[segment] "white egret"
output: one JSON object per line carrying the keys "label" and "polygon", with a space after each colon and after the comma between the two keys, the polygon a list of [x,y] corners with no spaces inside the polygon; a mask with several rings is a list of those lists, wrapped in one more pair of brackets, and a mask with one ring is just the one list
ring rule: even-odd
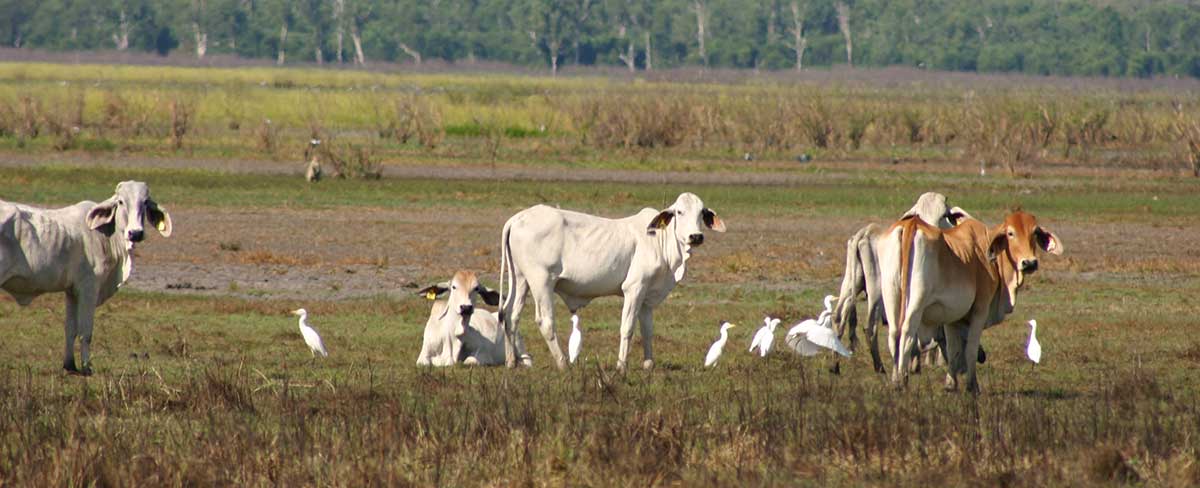
{"label": "white egret", "polygon": [[714,365],[722,354],[723,348],[728,338],[728,329],[735,327],[737,326],[729,322],[722,322],[720,330],[720,338],[712,344],[706,356],[704,364],[705,367],[710,367]]}
{"label": "white egret", "polygon": [[764,326],[757,331],[752,341],[749,351],[753,352],[756,346],[759,350],[761,357],[765,357],[769,352],[772,347],[774,339],[774,333],[775,329],[781,320],[777,318],[772,318],[768,316],[764,318]]}
{"label": "white egret", "polygon": [[579,319],[576,314],[572,314],[571,320],[572,326],[572,331],[569,338],[568,345],[568,351],[569,361],[572,365],[576,360],[580,351],[582,338],[582,334],[579,328]]}
{"label": "white egret", "polygon": [[1032,362],[1036,363],[1040,363],[1041,354],[1042,352],[1040,344],[1036,337],[1036,332],[1037,324],[1036,320],[1031,320],[1027,323],[1031,326],[1031,332],[1027,349],[1027,355]]}
{"label": "white egret", "polygon": [[792,327],[785,336],[785,343],[798,353],[804,356],[811,356],[820,352],[822,348],[833,350],[839,354],[849,357],[851,353],[838,339],[835,332],[825,324],[830,324],[830,311],[824,311],[820,319],[808,319]]}
{"label": "white egret", "polygon": [[307,313],[305,309],[301,308],[291,312],[291,314],[299,316],[299,328],[305,341],[314,357],[318,352],[324,357],[329,356],[322,341],[315,329],[307,325]]}

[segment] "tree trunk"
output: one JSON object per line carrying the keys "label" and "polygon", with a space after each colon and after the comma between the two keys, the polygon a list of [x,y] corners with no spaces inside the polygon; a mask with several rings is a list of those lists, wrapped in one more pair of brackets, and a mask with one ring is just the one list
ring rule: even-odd
{"label": "tree trunk", "polygon": [[351,29],[351,36],[355,51],[355,64],[362,66],[366,66],[365,57],[362,47],[361,37],[358,30],[357,24],[352,24]]}
{"label": "tree trunk", "polygon": [[837,13],[837,17],[840,29],[845,39],[847,62],[853,68],[853,51],[852,38],[850,26],[850,11],[849,6],[845,3],[840,1],[835,4]]}
{"label": "tree trunk", "polygon": [[319,44],[315,48],[315,60],[318,65],[323,65],[323,55],[322,50]]}
{"label": "tree trunk", "polygon": [[123,51],[127,49],[129,45],[129,23],[127,19],[125,11],[122,9],[119,14],[118,32],[113,34],[113,38],[115,47],[118,51]]}
{"label": "tree trunk", "polygon": [[420,65],[422,64],[422,59],[421,54],[417,51],[411,48],[404,43],[399,44],[400,49],[410,56],[414,59],[415,64]]}
{"label": "tree trunk", "polygon": [[795,71],[801,71],[803,67],[803,58],[807,45],[807,39],[804,35],[804,22],[798,2],[793,1],[791,4],[791,9],[793,17],[793,26],[792,30],[793,38],[793,44],[792,48],[796,56]]}
{"label": "tree trunk", "polygon": [[193,22],[192,26],[195,40],[195,54],[198,59],[203,59],[207,51],[207,33],[201,30],[199,23]]}
{"label": "tree trunk", "polygon": [[285,49],[288,32],[288,28],[286,23],[283,23],[281,27],[280,36],[280,42],[277,55],[277,65],[283,65],[285,61],[286,56]]}
{"label": "tree trunk", "polygon": [[556,76],[558,69],[558,60],[560,45],[560,41],[556,39],[548,43],[549,56],[551,65],[552,76]]}
{"label": "tree trunk", "polygon": [[[636,63],[635,46],[631,38],[625,53],[618,52],[618,57],[626,66],[630,72],[636,71]],[[627,29],[625,25],[620,25],[618,31],[618,38],[623,41],[626,39],[627,33]]]}
{"label": "tree trunk", "polygon": [[343,64],[344,38],[344,32],[342,19],[344,10],[345,0],[334,0],[333,7],[333,18],[335,26],[336,51],[336,59],[339,64]]}
{"label": "tree trunk", "polygon": [[645,70],[650,72],[653,68],[652,61],[652,54],[651,35],[648,29],[644,32],[645,48]]}
{"label": "tree trunk", "polygon": [[704,66],[707,67],[708,63],[705,40],[706,34],[706,12],[704,3],[700,0],[694,0],[693,5],[697,19],[697,30],[698,52],[702,60]]}

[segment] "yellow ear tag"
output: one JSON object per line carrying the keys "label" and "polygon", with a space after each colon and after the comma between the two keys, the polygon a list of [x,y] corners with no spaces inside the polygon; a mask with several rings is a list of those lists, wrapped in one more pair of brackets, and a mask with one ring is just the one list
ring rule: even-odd
{"label": "yellow ear tag", "polygon": [[166,226],[165,221],[161,221],[156,224],[156,226],[157,230],[162,231],[164,231]]}
{"label": "yellow ear tag", "polygon": [[431,291],[425,295],[427,299],[431,300],[435,300],[437,296],[437,292]]}

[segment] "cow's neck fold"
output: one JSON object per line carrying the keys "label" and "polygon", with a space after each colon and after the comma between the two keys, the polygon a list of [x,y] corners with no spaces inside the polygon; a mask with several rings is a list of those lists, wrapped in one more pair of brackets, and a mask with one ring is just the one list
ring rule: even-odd
{"label": "cow's neck fold", "polygon": [[684,277],[686,270],[686,262],[689,257],[689,255],[683,244],[675,237],[675,223],[673,218],[671,223],[667,229],[663,229],[657,232],[657,236],[661,241],[660,249],[661,254],[674,276],[675,282],[680,282]]}

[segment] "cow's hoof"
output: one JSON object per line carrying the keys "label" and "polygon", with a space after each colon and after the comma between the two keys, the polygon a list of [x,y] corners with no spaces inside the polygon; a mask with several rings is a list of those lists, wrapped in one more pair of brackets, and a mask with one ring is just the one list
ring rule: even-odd
{"label": "cow's hoof", "polygon": [[943,388],[945,392],[952,392],[957,390],[958,386],[957,381],[949,377],[948,376],[944,382]]}
{"label": "cow's hoof", "polygon": [[647,360],[644,360],[642,365],[643,369],[648,371],[654,369],[654,360],[650,359],[645,359]]}
{"label": "cow's hoof", "polygon": [[529,355],[523,355],[520,362],[521,366],[526,367],[532,367],[533,365],[532,357]]}
{"label": "cow's hoof", "polygon": [[622,361],[618,361],[616,365],[616,370],[621,373],[625,373],[626,371],[626,363]]}
{"label": "cow's hoof", "polygon": [[86,367],[81,370],[73,368],[64,368],[67,374],[74,376],[78,376],[87,377],[92,375],[94,373],[90,367]]}
{"label": "cow's hoof", "polygon": [[832,367],[829,368],[829,372],[832,374],[836,375],[840,375],[840,362],[835,362]]}

